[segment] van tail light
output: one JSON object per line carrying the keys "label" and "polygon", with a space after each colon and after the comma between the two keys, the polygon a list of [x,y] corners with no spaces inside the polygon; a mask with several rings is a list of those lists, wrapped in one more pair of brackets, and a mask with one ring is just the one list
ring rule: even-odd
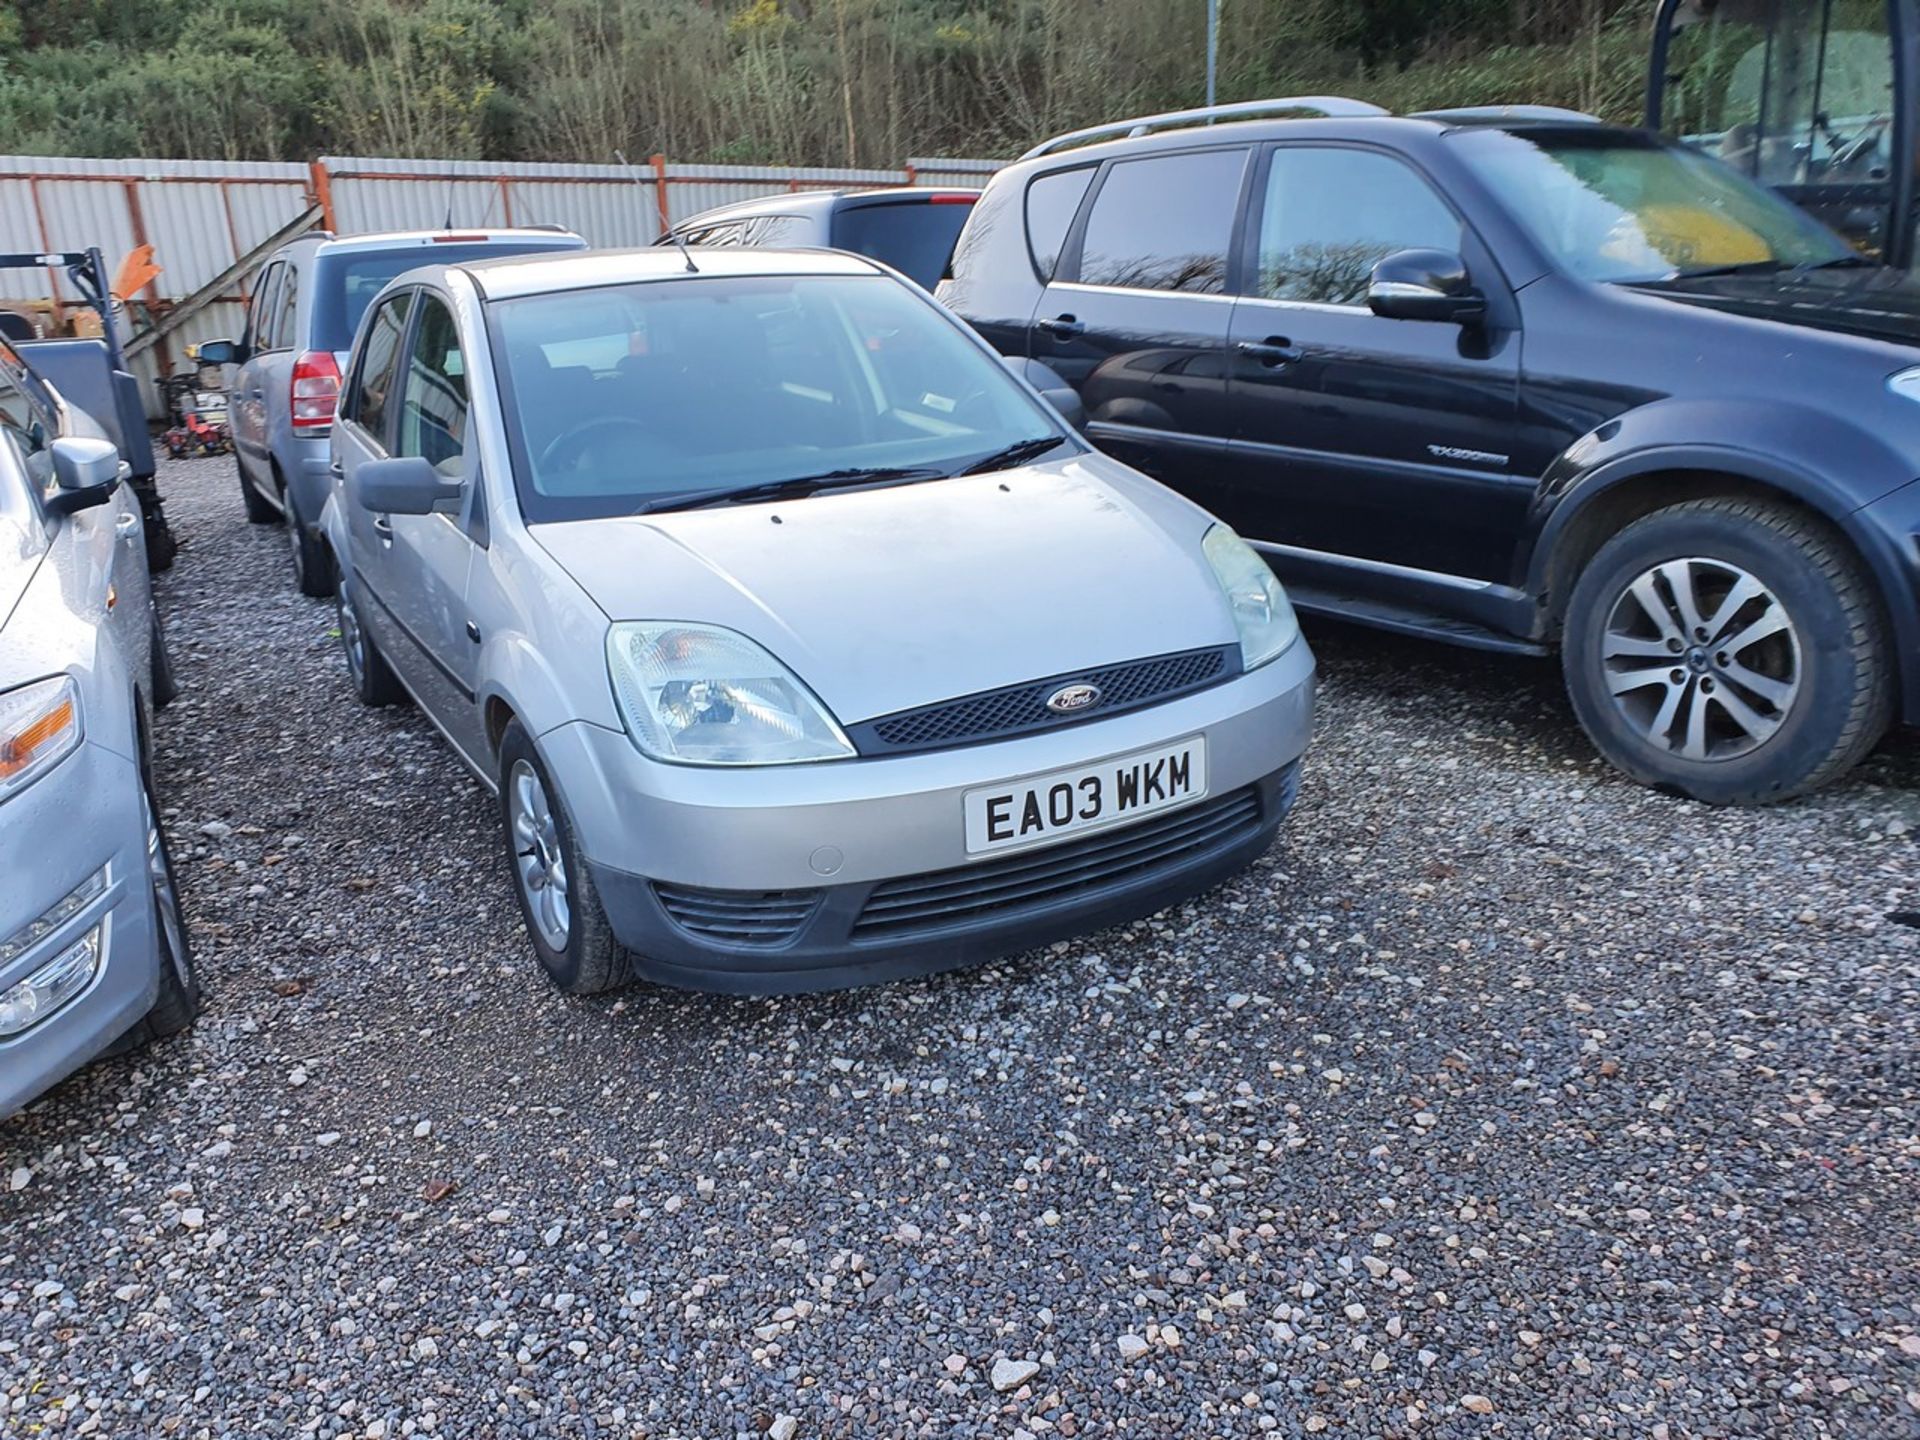
{"label": "van tail light", "polygon": [[333,354],[327,351],[310,351],[300,354],[294,364],[291,383],[291,423],[296,431],[308,431],[330,427],[341,390],[341,374]]}

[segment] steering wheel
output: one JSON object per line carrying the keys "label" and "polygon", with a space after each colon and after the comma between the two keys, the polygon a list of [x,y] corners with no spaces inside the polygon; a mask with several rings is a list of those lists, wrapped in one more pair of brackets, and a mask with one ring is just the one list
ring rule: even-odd
{"label": "steering wheel", "polygon": [[593,437],[617,430],[631,430],[643,432],[648,440],[658,444],[659,438],[651,423],[633,416],[615,414],[594,417],[571,426],[564,430],[544,447],[537,460],[537,468],[544,471],[561,468],[561,462],[571,466],[590,448]]}

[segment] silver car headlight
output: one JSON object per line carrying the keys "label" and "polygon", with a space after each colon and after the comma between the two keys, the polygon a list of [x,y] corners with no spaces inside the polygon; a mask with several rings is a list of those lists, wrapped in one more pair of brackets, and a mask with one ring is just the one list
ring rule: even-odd
{"label": "silver car headlight", "polygon": [[802,763],[852,757],[856,752],[826,708],[790,670],[758,644],[737,632],[710,625],[676,622],[622,622],[611,626],[607,647],[612,688],[629,735],[642,752],[659,760],[702,765],[761,765]]}
{"label": "silver car headlight", "polygon": [[1239,635],[1244,670],[1250,671],[1282,654],[1300,634],[1297,618],[1277,578],[1260,555],[1225,524],[1216,524],[1204,535],[1202,551],[1225,594]]}
{"label": "silver car headlight", "polygon": [[40,777],[79,746],[83,733],[78,689],[71,677],[65,675],[40,680],[0,694],[0,801],[5,801]]}

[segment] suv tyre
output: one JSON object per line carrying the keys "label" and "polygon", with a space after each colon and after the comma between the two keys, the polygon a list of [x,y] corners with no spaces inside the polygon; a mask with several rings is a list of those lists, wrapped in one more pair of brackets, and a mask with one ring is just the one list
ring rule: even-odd
{"label": "suv tyre", "polygon": [[1789,505],[1723,496],[1675,505],[1635,520],[1602,546],[1574,585],[1565,620],[1561,661],[1575,712],[1597,747],[1612,764],[1645,783],[1713,804],[1768,804],[1804,794],[1844,771],[1868,752],[1892,722],[1894,683],[1887,626],[1868,581],[1845,543],[1822,521]]}

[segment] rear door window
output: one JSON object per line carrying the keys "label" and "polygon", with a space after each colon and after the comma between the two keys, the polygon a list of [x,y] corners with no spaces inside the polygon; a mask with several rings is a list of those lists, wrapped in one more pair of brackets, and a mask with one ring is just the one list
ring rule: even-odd
{"label": "rear door window", "polygon": [[872,258],[901,271],[924,288],[931,289],[943,275],[958,237],[972,209],[972,204],[960,198],[937,202],[928,200],[847,206],[834,216],[831,245]]}
{"label": "rear door window", "polygon": [[1038,275],[1043,282],[1052,280],[1069,231],[1095,173],[1095,167],[1085,166],[1043,175],[1029,183],[1026,194],[1026,222],[1030,253]]}
{"label": "rear door window", "polygon": [[277,303],[279,284],[286,267],[285,262],[275,261],[264,271],[254,292],[249,312],[246,342],[252,350],[261,351],[273,348],[271,338],[272,322],[277,315]]}
{"label": "rear door window", "polygon": [[1225,294],[1233,228],[1249,151],[1237,148],[1179,153],[1114,163],[1100,186],[1085,227],[1078,272],[1079,283],[1140,290]]}
{"label": "rear door window", "polygon": [[390,411],[389,398],[396,372],[413,293],[409,289],[384,302],[370,318],[367,337],[352,393],[343,412],[384,448]]}

